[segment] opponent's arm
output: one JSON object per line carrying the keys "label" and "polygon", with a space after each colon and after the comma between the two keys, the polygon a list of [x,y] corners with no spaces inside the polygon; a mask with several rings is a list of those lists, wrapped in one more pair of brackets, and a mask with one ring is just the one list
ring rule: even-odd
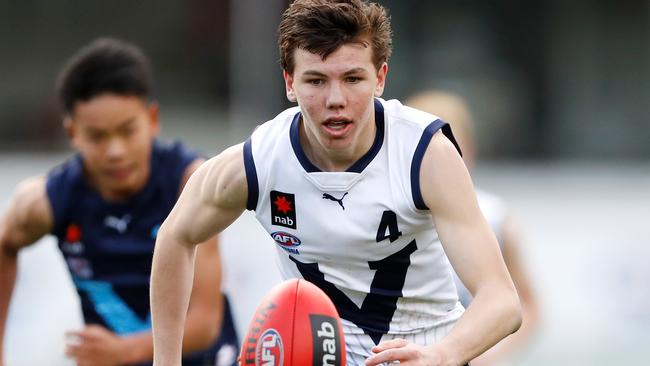
{"label": "opponent's arm", "polygon": [[[248,191],[244,166],[242,144],[231,147],[202,165],[191,177],[171,213],[160,228],[154,253],[151,284],[151,305],[153,325],[154,349],[154,362],[157,366],[181,364],[181,343],[192,283],[193,264],[195,245],[219,233],[234,221],[245,210]],[[221,270],[220,265],[215,265],[215,270]]]}
{"label": "opponent's arm", "polygon": [[26,180],[19,184],[6,212],[0,219],[0,366],[3,362],[3,341],[8,310],[17,272],[17,254],[20,249],[35,242],[51,230],[53,223],[52,213],[46,193],[44,177],[34,177]]}
{"label": "opponent's arm", "polygon": [[367,365],[378,365],[384,362],[397,360],[408,365],[463,365],[518,328],[521,320],[517,295],[500,253],[496,239],[479,209],[469,174],[461,158],[449,140],[441,133],[435,133],[422,160],[420,183],[423,199],[432,214],[440,239],[451,264],[474,297],[472,304],[446,337],[438,343],[424,347],[412,344],[400,339],[381,343],[372,350],[377,354],[367,360]]}

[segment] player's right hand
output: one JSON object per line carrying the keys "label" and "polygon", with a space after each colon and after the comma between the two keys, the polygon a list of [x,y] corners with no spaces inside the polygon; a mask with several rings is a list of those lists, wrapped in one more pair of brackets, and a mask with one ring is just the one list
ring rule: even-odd
{"label": "player's right hand", "polygon": [[383,342],[371,349],[374,355],[366,359],[365,366],[378,366],[389,365],[395,363],[401,366],[441,366],[445,364],[444,355],[437,348],[418,345],[410,343],[403,339],[396,339]]}
{"label": "player's right hand", "polygon": [[79,331],[68,332],[67,336],[68,340],[76,340],[66,345],[66,355],[75,359],[78,366],[115,366],[123,364],[127,351],[125,342],[123,339],[104,327],[97,325],[89,325]]}

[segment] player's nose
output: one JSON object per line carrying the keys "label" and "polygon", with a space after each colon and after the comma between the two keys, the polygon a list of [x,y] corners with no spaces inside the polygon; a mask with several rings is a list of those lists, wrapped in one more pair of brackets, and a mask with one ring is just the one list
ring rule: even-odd
{"label": "player's nose", "polygon": [[107,158],[111,159],[115,159],[124,157],[127,151],[125,142],[118,138],[112,138],[109,142],[106,151]]}
{"label": "player's nose", "polygon": [[344,107],[346,101],[344,91],[340,83],[336,82],[331,82],[327,90],[327,96],[326,103],[328,109],[338,109]]}

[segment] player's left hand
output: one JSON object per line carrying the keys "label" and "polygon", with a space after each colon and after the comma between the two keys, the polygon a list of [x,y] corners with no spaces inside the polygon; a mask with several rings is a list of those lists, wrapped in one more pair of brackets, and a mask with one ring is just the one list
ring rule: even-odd
{"label": "player's left hand", "polygon": [[115,366],[123,364],[123,358],[126,352],[126,343],[123,339],[107,329],[98,325],[89,325],[79,331],[68,332],[66,336],[77,338],[76,344],[70,344],[66,345],[66,355],[75,358],[77,366]]}
{"label": "player's left hand", "polygon": [[388,365],[393,363],[405,366],[436,366],[443,365],[444,359],[443,354],[434,347],[428,346],[423,346],[410,343],[403,339],[396,339],[383,342],[371,349],[374,355],[366,359],[365,366],[371,366]]}

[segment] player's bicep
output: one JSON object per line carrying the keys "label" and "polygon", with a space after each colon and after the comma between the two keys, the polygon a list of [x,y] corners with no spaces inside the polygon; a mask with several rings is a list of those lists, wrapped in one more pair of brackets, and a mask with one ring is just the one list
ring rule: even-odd
{"label": "player's bicep", "polygon": [[425,203],[430,210],[443,246],[452,266],[469,290],[474,293],[480,281],[487,281],[501,278],[505,270],[496,239],[479,208],[470,176],[460,156],[450,141],[441,133],[436,133],[433,137],[423,159],[420,178],[423,198]]}
{"label": "player's bicep", "polygon": [[241,215],[246,206],[247,192],[246,178],[243,159],[242,144],[230,148],[201,165],[190,178],[184,188],[175,206],[163,225],[164,231],[172,232],[176,239],[183,243],[194,244],[205,241],[223,230]]}
{"label": "player's bicep", "polygon": [[34,177],[26,180],[19,184],[10,202],[9,207],[0,220],[0,242],[5,250],[16,250],[33,243],[51,231],[53,223],[53,216],[49,201],[47,197],[45,185],[45,177]]}

